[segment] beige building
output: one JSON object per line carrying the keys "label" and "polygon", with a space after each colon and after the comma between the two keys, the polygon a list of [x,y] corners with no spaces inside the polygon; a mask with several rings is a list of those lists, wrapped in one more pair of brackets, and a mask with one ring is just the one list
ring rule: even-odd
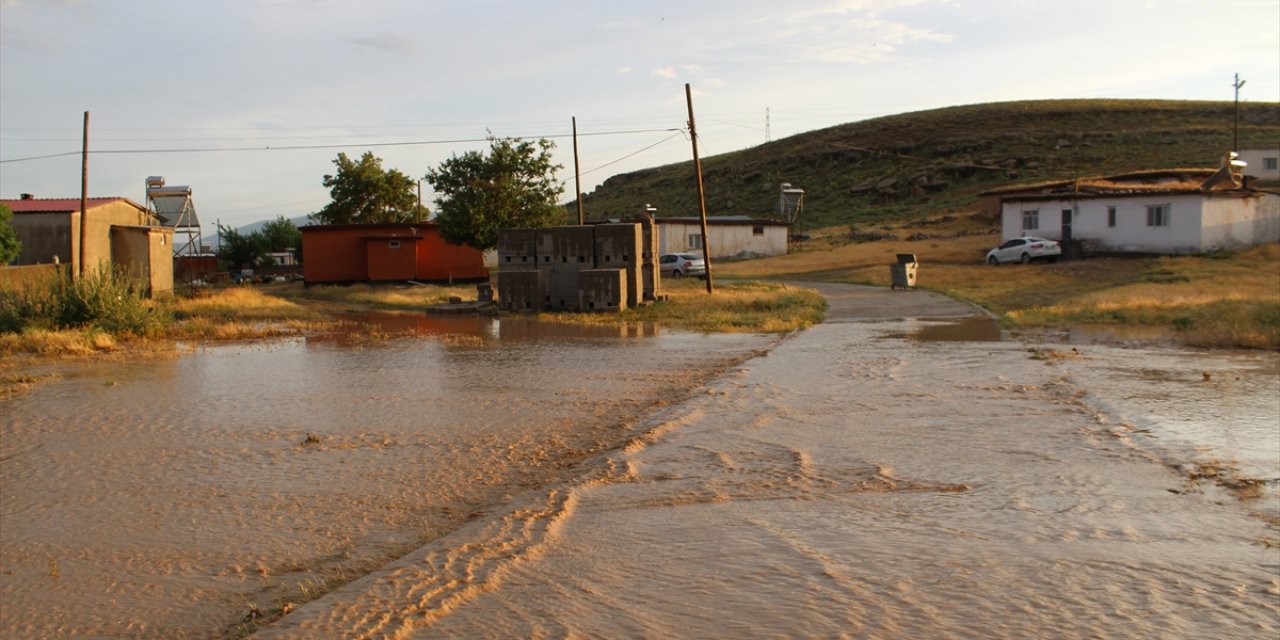
{"label": "beige building", "polygon": [[703,243],[701,222],[699,218],[657,218],[659,229],[659,254],[691,252],[701,253],[705,244],[710,244],[713,259],[738,259],[785,255],[789,253],[790,225],[785,222],[752,219],[744,216],[718,216],[707,218],[707,232],[710,242]]}
{"label": "beige building", "polygon": [[[23,247],[14,265],[69,264],[72,274],[80,274],[82,255],[87,272],[105,265],[117,265],[146,280],[152,295],[173,290],[173,228],[161,226],[159,218],[140,205],[122,197],[88,199],[86,203],[87,215],[81,215],[79,198],[40,199],[25,193],[21,199],[0,201],[13,212],[12,225]],[[85,245],[81,252],[81,238]]]}

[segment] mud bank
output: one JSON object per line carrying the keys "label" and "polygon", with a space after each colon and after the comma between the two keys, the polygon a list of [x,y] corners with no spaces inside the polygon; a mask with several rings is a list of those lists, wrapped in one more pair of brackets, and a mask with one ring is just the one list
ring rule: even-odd
{"label": "mud bank", "polygon": [[835,316],[712,382],[705,393],[651,415],[644,435],[620,450],[602,453],[572,483],[514,498],[507,506],[292,614],[258,634],[263,638],[632,637],[994,637],[998,638],[1271,637],[1280,632],[1280,544],[1274,496],[1245,501],[1189,477],[1095,405],[1067,365],[1017,341],[913,340],[936,324],[929,320],[895,318],[894,304],[917,305],[945,317],[969,312],[912,292],[892,300],[853,289],[833,292]]}

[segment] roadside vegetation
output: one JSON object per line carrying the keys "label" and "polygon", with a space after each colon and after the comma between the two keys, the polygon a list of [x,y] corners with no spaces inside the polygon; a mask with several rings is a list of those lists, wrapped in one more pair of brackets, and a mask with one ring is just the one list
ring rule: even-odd
{"label": "roadside vegetation", "polygon": [[[199,289],[192,293],[155,300],[146,298],[137,282],[119,273],[105,270],[75,281],[63,276],[26,289],[0,292],[0,355],[57,356],[151,352],[176,352],[180,342],[254,339],[326,332],[344,322],[335,315],[373,311],[422,313],[429,307],[456,299],[475,300],[475,286],[422,286],[366,285],[311,287],[291,283]],[[729,283],[718,286],[714,296],[707,297],[701,281],[690,279],[665,286],[666,302],[616,314],[540,314],[540,318],[555,322],[598,323],[650,322],[702,332],[788,332],[821,321],[826,302],[815,292],[776,283]]]}
{"label": "roadside vegetation", "polygon": [[715,283],[713,295],[706,294],[705,281],[692,278],[663,280],[661,293],[665,301],[615,313],[541,313],[538,317],[551,321],[584,324],[613,324],[643,322],[659,323],[663,326],[705,333],[784,333],[805,328],[822,321],[826,308],[826,302],[822,295],[813,290],[776,282],[746,281]]}
{"label": "roadside vegetation", "polygon": [[1091,258],[1046,264],[989,266],[984,261],[984,252],[999,242],[994,221],[978,216],[944,216],[923,222],[860,228],[826,228],[787,256],[716,265],[717,277],[836,282],[889,286],[889,266],[899,253],[914,253],[920,262],[918,286],[971,302],[997,314],[1008,328],[1082,327],[1140,331],[1151,335],[1167,336],[1191,347],[1280,349],[1280,245],[1272,244],[1236,251],[1197,256],[1170,256]]}

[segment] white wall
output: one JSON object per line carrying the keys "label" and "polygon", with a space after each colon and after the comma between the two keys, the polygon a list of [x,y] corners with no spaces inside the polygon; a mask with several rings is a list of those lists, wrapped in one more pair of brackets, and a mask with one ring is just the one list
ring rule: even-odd
{"label": "white wall", "polygon": [[[1273,181],[1280,180],[1280,147],[1270,149],[1248,149],[1239,151],[1239,159],[1248,163],[1244,171],[1245,175],[1254,176],[1263,180]],[[1276,167],[1270,170],[1266,169],[1265,158],[1272,158]]]}
{"label": "white wall", "polygon": [[[1092,248],[1119,251],[1175,253],[1201,252],[1201,197],[1197,195],[1152,194],[1141,196],[1078,200],[1006,201],[1002,207],[1002,238],[1006,240],[1026,235],[1061,240],[1061,212],[1065,209],[1073,209],[1073,238],[1087,242]],[[1147,225],[1147,206],[1169,204],[1171,211],[1169,226],[1152,227]],[[1039,230],[1022,230],[1022,211],[1039,209]],[[1116,227],[1108,227],[1108,206],[1117,207]]]}
{"label": "white wall", "polygon": [[[754,235],[755,224],[747,223],[737,224],[710,224],[708,228],[713,259],[737,257],[747,254],[770,256],[775,255],[785,255],[788,251],[788,227],[777,225],[763,225],[763,235]],[[689,235],[701,235],[700,223],[694,222],[681,222],[659,221],[659,253],[687,252],[701,252],[701,247],[691,247],[688,242]]]}

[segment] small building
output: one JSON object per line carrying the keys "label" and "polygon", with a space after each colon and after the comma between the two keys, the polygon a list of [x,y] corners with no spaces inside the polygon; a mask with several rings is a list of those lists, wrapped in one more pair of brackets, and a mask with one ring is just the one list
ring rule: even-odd
{"label": "small building", "polygon": [[[123,197],[90,198],[86,200],[86,215],[81,215],[79,198],[40,199],[24,193],[21,198],[1,200],[13,212],[12,225],[22,247],[14,265],[68,264],[72,274],[79,275],[81,255],[85,262],[85,271],[93,271],[103,265],[114,265],[147,281],[152,295],[173,290],[173,228],[162,226],[162,221],[146,208]],[[81,238],[85,245],[81,252]],[[85,227],[81,234],[82,221]]]}
{"label": "small building", "polygon": [[1239,159],[1247,164],[1242,173],[1259,186],[1266,185],[1271,187],[1280,186],[1280,146],[1267,149],[1243,149],[1239,151]]}
{"label": "small building", "polygon": [[306,284],[346,284],[360,282],[416,281],[427,282],[450,282],[484,280],[490,276],[481,251],[471,247],[447,244],[441,236],[437,225],[430,223],[381,223],[373,224],[308,225],[300,228],[302,236],[303,276]]}
{"label": "small building", "polygon": [[[745,216],[716,216],[707,218],[707,231],[713,259],[736,259],[786,255],[790,247],[790,225],[785,222],[755,219]],[[696,217],[669,217],[657,219],[659,230],[658,254],[683,252],[701,252],[704,246],[700,219]]]}
{"label": "small building", "polygon": [[1183,254],[1235,248],[1280,241],[1280,194],[1248,187],[1238,171],[1226,166],[1222,169],[1185,169],[1141,171],[1111,176],[1058,181],[993,190],[981,195],[999,200],[1003,240],[1023,236],[1036,236],[1062,241],[1077,241],[1084,251]]}

